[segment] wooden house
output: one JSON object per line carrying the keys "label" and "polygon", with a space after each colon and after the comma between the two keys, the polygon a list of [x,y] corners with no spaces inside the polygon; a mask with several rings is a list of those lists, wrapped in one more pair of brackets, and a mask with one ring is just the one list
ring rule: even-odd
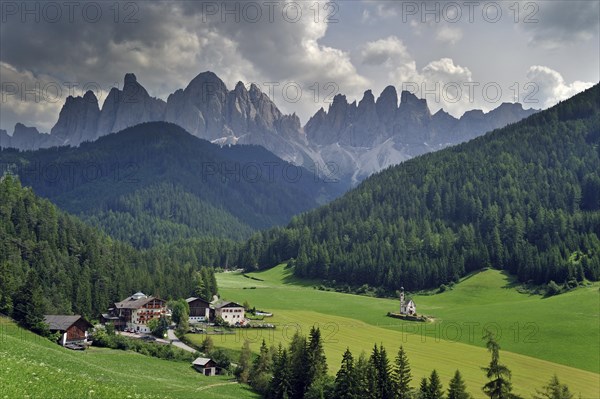
{"label": "wooden house", "polygon": [[70,344],[86,344],[88,341],[88,331],[92,326],[86,319],[79,315],[44,315],[44,323],[47,324],[51,333],[60,333],[60,337],[58,343],[63,346]]}
{"label": "wooden house", "polygon": [[209,301],[202,298],[192,297],[186,299],[187,304],[188,303],[190,311],[189,314],[189,322],[190,324],[207,321],[211,320],[211,310]]}

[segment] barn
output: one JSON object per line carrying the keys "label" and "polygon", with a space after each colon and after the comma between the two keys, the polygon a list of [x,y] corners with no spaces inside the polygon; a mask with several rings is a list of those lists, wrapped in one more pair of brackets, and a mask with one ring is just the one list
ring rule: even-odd
{"label": "barn", "polygon": [[202,298],[191,297],[186,299],[190,309],[189,316],[189,322],[190,324],[207,321],[210,319],[210,302]]}
{"label": "barn", "polygon": [[87,343],[88,335],[88,331],[92,326],[86,319],[79,315],[44,315],[44,323],[48,325],[51,333],[55,333],[57,332],[61,334],[58,343],[63,346],[70,344],[83,344]]}

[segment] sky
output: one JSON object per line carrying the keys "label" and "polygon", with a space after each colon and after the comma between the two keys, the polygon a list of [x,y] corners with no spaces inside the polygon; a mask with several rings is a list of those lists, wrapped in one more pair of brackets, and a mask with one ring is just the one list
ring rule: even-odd
{"label": "sky", "polygon": [[257,84],[286,113],[297,113],[303,125],[321,107],[327,109],[335,94],[344,94],[349,102],[360,101],[365,90],[372,90],[376,99],[386,86],[393,85],[399,91],[406,89],[427,100],[432,114],[441,108],[458,117],[468,110],[478,108],[487,112],[505,102],[521,101],[525,108],[546,108],[595,84],[600,80],[600,1],[376,1],[372,0],[326,1],[102,1],[2,1],[0,5],[0,127],[11,134],[17,121],[49,133],[67,96],[82,96],[86,90],[93,90],[102,105],[111,87],[122,87],[125,73],[133,73],[151,95],[165,100],[177,89],[184,88],[199,73],[209,70],[215,72],[231,90],[238,81]]}

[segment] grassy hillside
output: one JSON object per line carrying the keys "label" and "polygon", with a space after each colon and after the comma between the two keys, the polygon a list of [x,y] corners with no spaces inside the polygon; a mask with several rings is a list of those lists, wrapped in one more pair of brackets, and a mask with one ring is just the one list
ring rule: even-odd
{"label": "grassy hillside", "polygon": [[189,364],[161,360],[129,352],[97,348],[92,348],[84,352],[69,351],[43,338],[21,329],[5,318],[0,318],[0,378],[1,396],[5,398],[94,398],[173,398],[179,399],[204,397],[217,399],[234,398],[259,398],[248,387],[235,383],[230,383],[231,379],[224,377],[205,377],[193,370]]}
{"label": "grassy hillside", "polygon": [[[236,335],[215,337],[215,345],[239,350],[244,339],[250,339],[255,352],[264,337],[270,345],[288,341],[298,327],[306,335],[311,325],[318,324],[322,328],[330,371],[336,372],[346,345],[357,355],[363,350],[369,352],[375,342],[382,342],[390,354],[396,352],[401,342],[408,352],[412,366],[415,383],[436,367],[446,384],[455,369],[459,367],[466,379],[471,392],[479,396],[485,379],[479,367],[490,361],[481,341],[482,327],[492,321],[503,331],[499,341],[502,347],[501,359],[513,370],[513,381],[517,392],[528,396],[543,385],[554,372],[584,398],[595,398],[600,387],[598,314],[600,310],[597,285],[547,299],[518,293],[511,286],[512,282],[507,276],[496,270],[487,270],[465,279],[451,291],[439,295],[414,297],[419,311],[437,318],[435,323],[410,323],[388,318],[385,314],[398,308],[398,301],[315,290],[312,283],[296,279],[289,270],[282,265],[263,272],[249,274],[264,281],[251,280],[235,273],[217,274],[221,294],[227,299],[241,302],[247,299],[251,306],[274,312],[273,322],[280,326],[274,331],[238,331]],[[517,321],[521,329],[515,339],[514,325]],[[467,323],[473,323],[473,333],[469,337],[469,329]],[[201,335],[190,335],[200,341]]]}

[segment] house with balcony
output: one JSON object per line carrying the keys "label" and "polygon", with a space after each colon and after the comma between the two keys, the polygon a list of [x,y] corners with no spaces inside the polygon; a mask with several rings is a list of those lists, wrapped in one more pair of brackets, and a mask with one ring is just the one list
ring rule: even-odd
{"label": "house with balcony", "polygon": [[121,330],[127,329],[139,333],[149,333],[150,331],[147,324],[150,320],[159,318],[165,316],[167,310],[166,305],[166,301],[152,296],[148,296],[141,292],[137,292],[131,296],[119,302],[115,302],[109,309],[109,313],[101,315],[103,322],[113,322],[116,329]]}

